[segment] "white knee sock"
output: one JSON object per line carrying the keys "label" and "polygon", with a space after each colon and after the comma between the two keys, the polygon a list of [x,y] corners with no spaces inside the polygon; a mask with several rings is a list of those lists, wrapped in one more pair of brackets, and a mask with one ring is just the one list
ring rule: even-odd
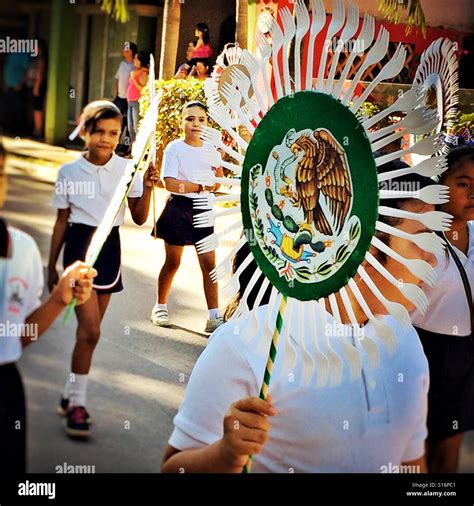
{"label": "white knee sock", "polygon": [[72,373],[71,380],[69,388],[69,394],[70,404],[76,406],[86,406],[86,396],[87,390],[88,374],[80,374]]}

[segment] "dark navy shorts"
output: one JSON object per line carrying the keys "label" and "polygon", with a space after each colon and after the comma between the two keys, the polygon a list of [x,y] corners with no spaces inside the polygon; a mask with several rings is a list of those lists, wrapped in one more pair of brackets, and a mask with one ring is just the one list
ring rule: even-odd
{"label": "dark navy shorts", "polygon": [[[196,228],[193,225],[193,217],[205,211],[206,210],[197,210],[193,209],[193,199],[187,197],[171,194],[163,211],[156,224],[157,237],[161,238],[168,244],[177,246],[194,245],[202,239],[214,233],[214,227]],[[154,233],[152,229],[151,236]]]}
{"label": "dark navy shorts", "polygon": [[416,328],[429,363],[430,377],[430,385],[428,397],[428,440],[435,440],[443,439],[458,433],[464,432],[474,429],[474,338],[469,336],[443,335]]}
{"label": "dark navy shorts", "polygon": [[[94,280],[93,286],[98,294],[105,294],[119,292],[123,290],[121,271],[121,247],[119,231],[119,227],[115,226],[111,231],[93,267],[98,271],[98,275]],[[86,253],[96,228],[94,227],[82,224],[69,224],[66,234],[63,261],[64,268],[78,260],[85,260]]]}

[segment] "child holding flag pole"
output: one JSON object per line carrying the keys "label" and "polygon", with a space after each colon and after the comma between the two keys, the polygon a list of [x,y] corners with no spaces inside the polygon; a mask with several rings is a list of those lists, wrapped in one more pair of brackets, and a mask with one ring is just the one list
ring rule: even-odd
{"label": "child holding flag pole", "polygon": [[[48,283],[50,290],[56,285],[58,279],[56,265],[59,254],[64,244],[64,266],[78,259],[85,260],[87,265],[94,266],[99,273],[95,281],[93,294],[88,302],[80,307],[71,304],[68,309],[75,308],[78,324],[70,374],[68,378],[58,411],[66,417],[65,433],[72,437],[87,437],[90,433],[90,416],[85,407],[88,377],[94,350],[100,338],[100,326],[110,301],[111,294],[123,290],[121,275],[121,255],[119,229],[124,220],[124,205],[127,200],[134,222],[141,226],[147,219],[153,185],[159,179],[152,163],[145,174],[143,182],[138,170],[146,152],[155,127],[157,111],[156,99],[150,106],[150,111],[144,120],[132,152],[134,160],[128,160],[118,157],[114,152],[119,140],[122,116],[119,110],[113,103],[106,101],[96,101],[87,105],[83,111],[80,132],[85,141],[86,151],[75,161],[62,167],[59,173],[54,202],[58,212],[51,242]],[[77,189],[91,188],[94,195],[86,195],[73,191]],[[58,192],[59,188],[66,188],[68,192]]]}

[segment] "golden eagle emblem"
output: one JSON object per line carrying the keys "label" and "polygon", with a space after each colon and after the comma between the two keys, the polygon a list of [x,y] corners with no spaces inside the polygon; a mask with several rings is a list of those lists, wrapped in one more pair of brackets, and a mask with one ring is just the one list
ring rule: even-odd
{"label": "golden eagle emblem", "polygon": [[296,205],[302,208],[307,224],[313,224],[318,231],[326,235],[333,235],[333,230],[319,202],[320,192],[324,195],[328,204],[329,210],[334,220],[336,232],[340,234],[350,208],[352,192],[346,157],[344,152],[330,133],[324,130],[316,130],[310,134],[303,134],[289,146],[297,163],[295,174],[295,188],[294,201]]}

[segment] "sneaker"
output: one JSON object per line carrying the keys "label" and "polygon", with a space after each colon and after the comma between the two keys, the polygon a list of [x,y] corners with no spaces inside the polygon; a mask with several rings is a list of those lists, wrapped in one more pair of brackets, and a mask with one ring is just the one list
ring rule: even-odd
{"label": "sneaker", "polygon": [[154,325],[164,327],[168,327],[171,325],[169,319],[168,312],[166,309],[160,308],[155,305],[152,311],[150,318],[151,321]]}
{"label": "sneaker", "polygon": [[212,333],[220,326],[224,323],[224,319],[223,316],[217,316],[216,318],[207,320],[206,327],[204,331],[206,333]]}
{"label": "sneaker", "polygon": [[73,437],[88,437],[90,434],[90,424],[87,420],[88,416],[87,410],[82,406],[73,406],[69,407],[66,413],[66,422],[65,431],[68,436]]}
{"label": "sneaker", "polygon": [[[57,412],[60,416],[65,417],[67,413],[67,410],[69,406],[69,402],[70,402],[68,398],[61,397],[59,407],[58,405]],[[86,409],[86,418],[88,423],[91,424],[92,420],[89,413],[88,413]]]}

